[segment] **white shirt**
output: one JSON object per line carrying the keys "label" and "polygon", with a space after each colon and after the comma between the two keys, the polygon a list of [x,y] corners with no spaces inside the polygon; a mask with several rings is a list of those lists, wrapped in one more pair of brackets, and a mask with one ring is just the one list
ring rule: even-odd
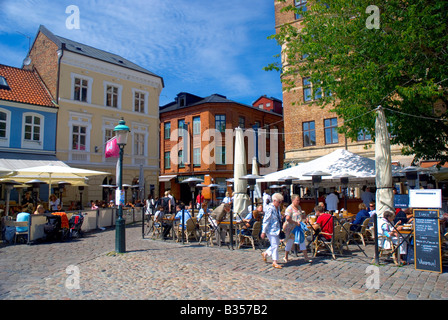
{"label": "white shirt", "polygon": [[339,200],[336,194],[332,193],[326,197],[325,201],[327,205],[327,210],[331,210],[334,211],[338,210],[338,206]]}

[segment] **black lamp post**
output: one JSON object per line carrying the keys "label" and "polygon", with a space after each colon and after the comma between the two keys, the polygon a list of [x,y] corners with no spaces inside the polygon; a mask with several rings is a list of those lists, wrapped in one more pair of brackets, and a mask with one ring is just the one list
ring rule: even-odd
{"label": "black lamp post", "polygon": [[192,217],[194,217],[195,195],[194,197],[196,185],[197,186],[200,183],[204,181],[202,180],[197,178],[191,177],[189,178],[184,180],[182,183],[188,183],[190,190],[192,194],[192,200],[193,204],[192,209]]}
{"label": "black lamp post", "polygon": [[62,181],[58,182],[58,185],[59,197],[61,209],[62,209],[62,197],[63,191],[65,187],[71,185],[71,183],[65,181]]}
{"label": "black lamp post", "polygon": [[78,188],[80,196],[80,210],[84,210],[83,205],[83,196],[84,186],[78,186]]}
{"label": "black lamp post", "polygon": [[127,136],[130,131],[129,127],[125,125],[123,118],[119,122],[119,124],[114,128],[114,132],[116,132],[117,145],[119,146],[119,166],[118,189],[120,192],[120,199],[118,199],[118,217],[116,223],[116,228],[115,251],[118,253],[123,253],[126,251],[125,246],[125,221],[123,218],[123,203],[121,199],[122,187],[123,164],[123,160],[124,148],[127,142]]}
{"label": "black lamp post", "polygon": [[247,182],[249,186],[251,194],[251,209],[253,212],[254,208],[254,187],[256,183],[256,180],[262,178],[262,176],[260,176],[252,174],[248,174],[248,175],[243,176],[239,179],[247,180]]}
{"label": "black lamp post", "polygon": [[210,184],[206,187],[209,187],[212,193],[212,206],[216,205],[214,204],[215,200],[214,202],[215,196],[214,198],[215,192],[215,188],[219,187],[219,185],[217,184],[212,184],[214,183]]}

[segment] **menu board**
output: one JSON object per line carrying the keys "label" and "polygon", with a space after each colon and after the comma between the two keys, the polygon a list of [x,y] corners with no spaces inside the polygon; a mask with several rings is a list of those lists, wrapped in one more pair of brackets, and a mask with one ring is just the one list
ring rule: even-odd
{"label": "menu board", "polygon": [[441,254],[439,218],[439,210],[435,209],[414,209],[414,253],[415,269],[442,273]]}
{"label": "menu board", "polygon": [[395,195],[394,196],[394,208],[408,208],[409,206],[409,195],[405,194],[397,194]]}

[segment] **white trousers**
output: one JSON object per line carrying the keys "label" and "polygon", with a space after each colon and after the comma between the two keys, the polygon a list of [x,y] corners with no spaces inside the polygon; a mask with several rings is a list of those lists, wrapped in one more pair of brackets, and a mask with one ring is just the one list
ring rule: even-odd
{"label": "white trousers", "polygon": [[269,256],[272,256],[272,260],[277,261],[278,259],[278,248],[280,241],[279,236],[277,235],[273,235],[267,234],[268,239],[270,243],[270,247],[266,250],[266,254]]}

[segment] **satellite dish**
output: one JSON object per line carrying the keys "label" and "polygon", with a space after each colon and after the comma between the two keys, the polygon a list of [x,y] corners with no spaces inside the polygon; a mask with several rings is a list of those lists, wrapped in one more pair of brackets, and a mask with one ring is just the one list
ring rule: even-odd
{"label": "satellite dish", "polygon": [[31,61],[31,58],[28,56],[24,59],[23,64],[26,66],[30,65]]}

